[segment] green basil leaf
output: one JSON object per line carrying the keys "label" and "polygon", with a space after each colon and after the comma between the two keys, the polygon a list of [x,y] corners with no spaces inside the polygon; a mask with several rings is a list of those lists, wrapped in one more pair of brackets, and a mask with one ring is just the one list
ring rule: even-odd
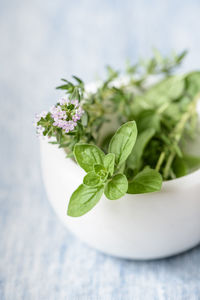
{"label": "green basil leaf", "polygon": [[173,171],[177,178],[181,177],[186,175],[188,171],[187,165],[183,158],[176,156],[175,160],[173,162],[172,167]]}
{"label": "green basil leaf", "polygon": [[115,155],[114,153],[111,153],[107,154],[104,158],[104,165],[108,173],[112,176],[114,172],[115,159]]}
{"label": "green basil leaf", "polygon": [[181,75],[175,75],[177,76],[172,76],[168,77],[152,86],[147,92],[145,96],[148,99],[153,103],[157,104],[166,102],[167,100],[170,101],[174,100],[180,97],[184,91],[185,85],[184,77]]}
{"label": "green basil leaf", "polygon": [[95,164],[94,166],[94,170],[95,174],[97,174],[100,178],[103,183],[107,178],[108,174],[108,173],[104,166],[99,164]]}
{"label": "green basil leaf", "polygon": [[170,120],[171,118],[175,120],[177,122],[179,121],[180,117],[180,108],[175,101],[174,103],[172,103],[164,110],[163,114],[164,118],[166,118]]}
{"label": "green basil leaf", "polygon": [[82,184],[74,191],[74,192],[71,197],[70,200],[67,212],[68,215],[74,217],[78,217],[83,215],[89,211],[97,204],[101,197],[103,193],[103,185],[95,187],[89,187]]}
{"label": "green basil leaf", "polygon": [[128,182],[126,176],[122,174],[116,174],[111,180],[106,183],[104,190],[104,192],[107,198],[111,200],[115,200],[120,198],[126,194],[128,187]]}
{"label": "green basil leaf", "polygon": [[162,183],[162,177],[158,171],[152,169],[146,168],[135,176],[133,180],[130,182],[129,183],[128,188],[128,192],[126,193],[133,194],[148,193],[158,191],[161,189]]}
{"label": "green basil leaf", "polygon": [[114,153],[115,155],[116,164],[119,165],[123,163],[127,158],[130,154],[133,148],[136,141],[137,135],[137,127],[135,121],[131,121],[124,124],[117,130],[115,134],[112,138],[109,145],[109,151],[110,153]]}
{"label": "green basil leaf", "polygon": [[95,164],[93,167],[96,174],[97,174],[102,171],[106,171],[105,167],[103,165],[99,164]]}
{"label": "green basil leaf", "polygon": [[128,162],[127,160],[128,167],[132,169],[139,168],[141,160],[142,155],[144,150],[148,143],[155,133],[155,129],[153,128],[149,128],[139,134],[134,147],[129,157],[128,158]]}
{"label": "green basil leaf", "polygon": [[86,175],[83,180],[83,183],[88,186],[95,186],[99,184],[100,182],[100,177],[93,171],[92,171],[87,174]]}
{"label": "green basil leaf", "polygon": [[188,168],[190,172],[195,170],[199,168],[200,166],[200,156],[196,156],[187,154],[183,154],[183,159]]}
{"label": "green basil leaf", "polygon": [[94,164],[103,164],[103,160],[105,155],[97,146],[89,144],[76,144],[74,148],[74,155],[77,162],[81,167],[82,168],[87,172],[93,171],[93,168]]}
{"label": "green basil leaf", "polygon": [[193,97],[198,93],[200,92],[200,72],[198,71],[194,71],[196,72],[192,72],[187,75],[186,80],[187,89],[187,93]]}
{"label": "green basil leaf", "polygon": [[156,132],[158,132],[160,131],[160,127],[161,115],[156,112],[158,111],[152,110],[143,110],[139,115],[137,121],[137,123],[138,131],[141,132],[149,128],[149,127],[154,128]]}

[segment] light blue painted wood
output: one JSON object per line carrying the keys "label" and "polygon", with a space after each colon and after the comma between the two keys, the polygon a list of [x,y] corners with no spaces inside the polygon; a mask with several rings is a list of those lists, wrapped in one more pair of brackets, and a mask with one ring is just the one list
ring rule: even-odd
{"label": "light blue painted wood", "polygon": [[41,177],[38,143],[31,123],[34,113],[43,109],[54,103],[59,93],[53,89],[59,82],[59,78],[77,74],[87,82],[93,79],[97,73],[103,75],[103,66],[108,63],[121,69],[127,56],[135,62],[139,56],[150,55],[152,46],[156,46],[165,54],[171,49],[180,50],[186,48],[190,49],[190,53],[182,69],[200,68],[199,56],[200,50],[199,36],[200,20],[199,16],[200,2],[196,0],[168,1],[149,0],[123,1],[66,1],[62,0],[52,1],[33,1],[0,1],[0,139],[0,168],[0,299],[4,300],[71,299],[98,299],[169,300],[200,299],[200,248],[196,248],[188,253],[169,259],[151,262],[136,262],[117,259],[98,253],[84,245],[66,231],[51,209],[45,193]]}

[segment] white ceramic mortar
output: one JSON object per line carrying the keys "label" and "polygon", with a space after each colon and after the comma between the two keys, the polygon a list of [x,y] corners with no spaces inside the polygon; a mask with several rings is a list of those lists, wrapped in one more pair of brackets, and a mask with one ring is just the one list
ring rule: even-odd
{"label": "white ceramic mortar", "polygon": [[[153,259],[165,257],[180,253],[191,248],[200,243],[200,169],[182,178],[164,182],[161,191],[153,193],[136,195],[131,195],[127,194],[119,200],[112,201],[103,196],[99,202],[92,210],[82,217],[75,218],[67,216],[66,212],[69,200],[72,193],[82,182],[85,172],[74,162],[70,159],[66,159],[66,155],[63,149],[58,149],[57,145],[52,145],[45,141],[41,141],[41,157],[43,177],[49,200],[62,222],[78,237],[89,245],[108,254],[124,258],[135,259]],[[190,152],[196,153],[200,151],[200,137],[198,143],[190,147]]]}

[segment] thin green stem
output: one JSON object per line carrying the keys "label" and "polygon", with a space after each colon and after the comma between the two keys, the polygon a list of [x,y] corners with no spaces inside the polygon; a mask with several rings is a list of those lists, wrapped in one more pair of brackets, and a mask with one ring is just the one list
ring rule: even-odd
{"label": "thin green stem", "polygon": [[[187,122],[192,116],[194,114],[197,102],[199,100],[200,96],[200,94],[197,94],[193,101],[189,104],[188,109],[182,116],[182,117],[175,128],[171,135],[171,136],[174,140],[177,146],[182,136],[185,126]],[[164,169],[164,174],[163,172],[164,179],[167,179],[168,177],[171,166],[176,154],[175,150],[172,150],[171,154],[169,156]]]}
{"label": "thin green stem", "polygon": [[160,156],[156,165],[156,169],[155,167],[156,171],[159,171],[164,161],[166,153],[163,151],[160,155]]}
{"label": "thin green stem", "polygon": [[171,103],[168,102],[164,103],[163,106],[162,104],[160,108],[159,106],[159,109],[157,111],[158,114],[162,114],[169,106],[170,104]]}

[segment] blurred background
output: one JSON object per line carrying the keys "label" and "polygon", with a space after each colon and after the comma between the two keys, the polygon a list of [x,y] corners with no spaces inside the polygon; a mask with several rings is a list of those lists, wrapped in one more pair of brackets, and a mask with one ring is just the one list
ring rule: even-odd
{"label": "blurred background", "polygon": [[169,259],[152,262],[135,262],[113,258],[97,252],[83,244],[64,228],[50,206],[44,188],[41,175],[40,164],[39,142],[35,135],[32,121],[35,113],[46,109],[56,101],[59,93],[53,88],[60,83],[60,78],[68,78],[72,75],[77,75],[87,83],[104,74],[104,65],[109,64],[118,69],[123,68],[128,57],[134,64],[140,57],[151,56],[153,46],[166,55],[173,50],[179,52],[188,48],[189,53],[181,70],[200,69],[200,44],[199,39],[200,17],[200,0],[151,0],[99,1],[79,0],[75,1],[63,0],[52,1],[26,0],[0,0],[0,131],[1,135],[0,146],[1,173],[0,178],[0,299],[60,299],[135,299],[199,299],[200,291],[200,248],[196,248],[188,253]]}

